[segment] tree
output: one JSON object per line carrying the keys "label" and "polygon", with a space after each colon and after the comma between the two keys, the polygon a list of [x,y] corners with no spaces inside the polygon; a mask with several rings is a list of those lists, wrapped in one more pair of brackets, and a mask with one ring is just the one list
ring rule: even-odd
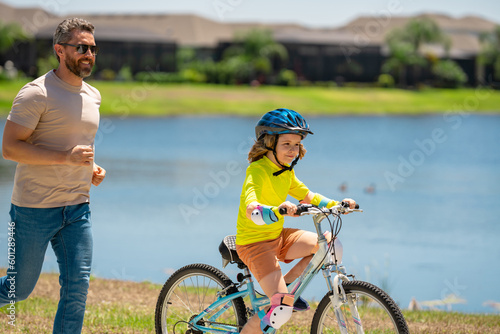
{"label": "tree", "polygon": [[398,76],[400,86],[406,86],[407,67],[412,67],[414,80],[418,80],[419,69],[427,64],[427,61],[420,51],[421,48],[424,43],[439,43],[443,45],[447,55],[450,45],[449,40],[444,35],[437,24],[429,18],[411,19],[402,29],[393,30],[386,36],[386,42],[389,48],[390,58],[383,64],[382,71],[388,73],[392,73]]}
{"label": "tree", "polygon": [[413,44],[414,50],[418,51],[423,43],[444,43],[445,47],[449,46],[441,30],[437,24],[432,20],[428,18],[423,18],[419,19],[413,19],[407,23],[405,28],[406,32],[406,36],[409,42]]}
{"label": "tree", "polygon": [[395,31],[389,34],[386,40],[390,51],[390,57],[382,66],[382,71],[385,73],[391,73],[398,77],[398,82],[401,87],[406,87],[407,67],[414,65],[425,65],[425,59],[415,52],[414,45],[402,37],[401,31]]}
{"label": "tree", "polygon": [[227,48],[224,53],[222,62],[234,70],[235,78],[237,82],[250,82],[253,80],[265,81],[268,75],[273,74],[274,68],[273,63],[277,64],[276,72],[279,72],[288,58],[288,52],[284,46],[274,41],[271,32],[267,30],[255,29],[235,37],[235,44]]}
{"label": "tree", "polygon": [[9,23],[5,24],[0,21],[0,53],[4,53],[10,49],[14,46],[16,42],[20,41],[24,41],[29,39],[28,35],[24,32],[21,26],[16,23]]}
{"label": "tree", "polygon": [[494,76],[495,80],[500,80],[500,26],[496,26],[492,32],[483,34],[479,37],[482,43],[482,50],[479,57],[479,61],[484,65],[493,65],[494,72]]}
{"label": "tree", "polygon": [[452,60],[447,59],[445,60],[439,60],[432,68],[432,72],[436,78],[436,85],[440,87],[447,88],[455,88],[460,86],[467,82],[468,78],[466,74],[458,64]]}

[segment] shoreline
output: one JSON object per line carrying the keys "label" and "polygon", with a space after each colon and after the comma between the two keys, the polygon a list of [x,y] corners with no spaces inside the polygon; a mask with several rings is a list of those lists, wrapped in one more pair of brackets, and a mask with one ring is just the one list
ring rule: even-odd
{"label": "shoreline", "polygon": [[[90,281],[91,288],[94,281],[97,286],[117,286],[117,292],[122,292],[123,287],[131,288],[135,286],[139,290],[150,289],[154,290],[154,296],[157,297],[164,283],[170,276],[166,277],[164,282],[159,283],[146,280],[139,281],[115,278],[99,277],[91,274]],[[59,300],[59,283],[58,281],[59,273],[50,271],[42,271],[40,275],[40,280],[37,284],[32,294],[28,299],[32,297],[38,297],[42,296],[52,300]],[[467,315],[474,316],[487,316],[491,315],[499,317],[499,327],[500,325],[500,315],[494,311],[486,312],[470,312],[454,310],[437,309],[433,310],[428,308],[424,308],[419,310],[410,310],[407,305],[399,305],[402,311],[407,312],[431,312]],[[99,300],[108,303],[112,298],[119,299],[121,303],[126,300],[126,297],[121,295],[114,296],[112,291],[101,292],[96,294],[90,290],[89,295],[90,301]],[[0,266],[0,277],[5,275],[7,269]],[[319,300],[312,299],[312,302],[319,303]],[[153,304],[156,305],[156,298]]]}
{"label": "shoreline", "polygon": [[[162,285],[148,282],[135,282],[112,279],[97,278],[92,276],[89,290],[83,331],[91,333],[116,333],[125,334],[150,333],[154,331],[154,317],[156,301]],[[6,306],[0,310],[0,332],[32,333],[48,334],[52,333],[53,320],[56,312],[59,295],[58,273],[42,273],[34,291],[27,300],[15,303],[15,328],[10,324]],[[414,311],[402,310],[408,323],[411,333],[500,333],[500,319],[498,314],[467,314],[454,311]],[[311,320],[318,302],[311,301],[311,310],[307,312],[296,313],[284,329],[286,333],[288,328],[295,333],[309,333]],[[5,269],[1,268],[0,272],[5,274]]]}
{"label": "shoreline", "polygon": [[[100,91],[102,98],[100,111],[103,117],[186,117],[257,117],[270,110],[282,107],[296,110],[309,117],[319,116],[323,117],[370,116],[422,116],[457,113],[496,115],[500,113],[500,92],[487,87],[449,89],[427,88],[420,90],[406,90],[394,88],[314,87],[297,87],[263,86],[258,87],[214,85],[208,84],[170,84],[135,82],[90,81],[89,83]],[[27,81],[21,80],[10,82],[0,82],[0,117],[6,117],[18,92]]]}

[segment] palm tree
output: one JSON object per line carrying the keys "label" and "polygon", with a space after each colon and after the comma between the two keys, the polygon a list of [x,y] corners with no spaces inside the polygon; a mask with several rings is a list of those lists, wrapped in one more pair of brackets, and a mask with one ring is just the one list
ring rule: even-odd
{"label": "palm tree", "polygon": [[428,43],[445,42],[445,38],[441,30],[437,24],[432,20],[426,17],[418,19],[414,19],[408,22],[405,28],[409,42],[413,44],[414,50],[418,51],[423,43]]}
{"label": "palm tree", "polygon": [[480,62],[485,65],[492,64],[494,71],[494,76],[495,80],[500,80],[500,26],[496,26],[492,32],[483,34],[479,37],[482,43],[482,50],[479,57]]}
{"label": "palm tree", "polygon": [[243,82],[249,82],[258,79],[261,83],[265,81],[267,76],[273,73],[275,69],[273,62],[277,63],[277,67],[282,68],[285,62],[288,58],[288,52],[284,46],[274,41],[271,31],[266,30],[255,29],[235,37],[235,44],[227,48],[223,55],[223,62],[228,66],[234,70],[235,77],[236,81]]}
{"label": "palm tree", "polygon": [[419,69],[427,64],[425,57],[419,52],[423,43],[441,43],[444,47],[447,55],[449,50],[450,44],[449,40],[444,35],[437,24],[429,18],[411,19],[401,30],[394,30],[389,33],[386,38],[386,42],[389,48],[390,58],[384,64],[382,68],[383,72],[392,72],[398,74],[399,78],[399,84],[406,87],[406,71],[408,67],[412,67],[414,79],[417,82]]}
{"label": "palm tree", "polygon": [[406,87],[407,67],[415,65],[424,65],[426,60],[415,51],[415,44],[405,38],[406,31],[394,30],[387,35],[386,39],[391,57],[382,65],[382,71],[386,73],[391,73],[396,74],[398,78],[398,82],[401,87]]}

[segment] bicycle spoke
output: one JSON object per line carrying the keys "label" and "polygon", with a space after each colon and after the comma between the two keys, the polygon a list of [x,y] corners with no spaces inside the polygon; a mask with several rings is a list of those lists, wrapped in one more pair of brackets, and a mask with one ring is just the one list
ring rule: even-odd
{"label": "bicycle spoke", "polygon": [[[196,264],[182,268],[171,276],[164,286],[160,294],[155,315],[156,333],[163,333],[183,333],[193,328],[188,323],[192,321],[194,317],[199,315],[217,300],[217,292],[228,288],[228,293],[239,292],[232,285],[230,279],[217,269],[206,265]],[[246,321],[245,307],[242,298],[240,297],[209,311],[210,313],[197,320],[198,325],[226,331],[241,327]]]}
{"label": "bicycle spoke", "polygon": [[[340,311],[345,322],[346,331],[350,334],[363,333],[408,333],[408,327],[401,312],[395,303],[387,294],[377,287],[367,282],[355,281],[342,284],[349,302],[341,305]],[[338,321],[335,315],[335,310],[331,303],[330,294],[327,294],[322,300],[314,316],[312,327],[312,333],[318,334],[323,333],[341,333]]]}

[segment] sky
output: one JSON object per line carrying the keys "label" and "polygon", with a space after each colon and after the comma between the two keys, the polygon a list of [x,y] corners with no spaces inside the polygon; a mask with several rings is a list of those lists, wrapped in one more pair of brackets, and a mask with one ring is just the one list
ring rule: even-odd
{"label": "sky", "polygon": [[474,15],[480,16],[500,24],[500,1],[496,0],[352,0],[345,1],[321,0],[141,0],[137,1],[109,0],[0,0],[2,2],[15,7],[39,7],[58,15],[85,13],[99,13],[103,14],[112,13],[143,13],[147,14],[158,13],[165,14],[172,13],[195,14],[221,22],[234,22],[297,23],[302,25],[316,28],[341,26],[359,16],[375,15],[387,17],[396,16],[410,16],[423,13],[434,13],[445,14],[455,17]]}

